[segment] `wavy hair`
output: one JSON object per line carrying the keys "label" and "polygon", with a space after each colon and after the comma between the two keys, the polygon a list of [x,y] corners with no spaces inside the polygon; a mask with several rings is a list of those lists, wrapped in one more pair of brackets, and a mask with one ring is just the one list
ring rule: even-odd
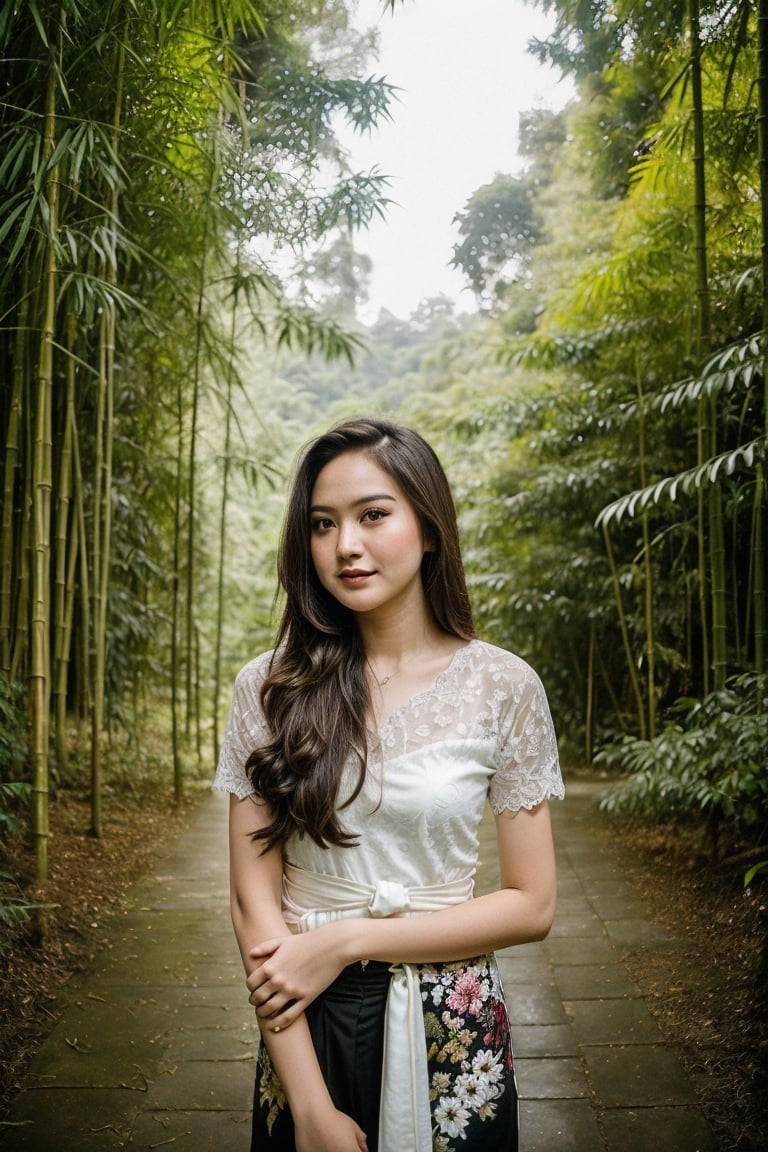
{"label": "wavy hair", "polygon": [[[273,822],[253,835],[268,848],[285,841],[291,834],[308,835],[320,846],[351,847],[356,841],[339,820],[339,812],[358,795],[365,781],[367,749],[365,721],[371,701],[365,673],[365,654],[353,613],[337,601],[320,583],[311,556],[311,500],[317,477],[326,465],[344,453],[362,451],[400,486],[416,514],[430,549],[424,553],[421,572],[426,601],[436,624],[447,633],[470,641],[475,632],[462,562],[454,501],[443,469],[432,447],[414,430],[380,418],[354,418],[339,423],[305,447],[294,476],[278,554],[278,577],[286,596],[270,667],[261,691],[261,701],[271,738],[252,752],[246,766],[256,794],[270,806]],[[339,805],[341,775],[351,755],[358,760],[359,775],[351,795]]]}

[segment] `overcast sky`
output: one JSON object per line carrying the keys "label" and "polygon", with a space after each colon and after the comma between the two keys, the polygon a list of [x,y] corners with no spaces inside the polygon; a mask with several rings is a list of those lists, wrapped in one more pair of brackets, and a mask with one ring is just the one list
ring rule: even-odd
{"label": "overcast sky", "polygon": [[364,318],[373,320],[382,306],[405,319],[425,297],[446,293],[463,308],[474,307],[461,275],[448,267],[457,233],[451,221],[475,189],[491,180],[497,172],[519,172],[521,163],[517,153],[519,112],[534,107],[562,107],[570,89],[549,69],[538,64],[525,50],[530,36],[545,36],[549,23],[540,11],[518,0],[406,0],[398,3],[394,15],[382,12],[381,0],[358,0],[358,23],[363,26],[377,25],[381,29],[380,54],[373,71],[401,89],[391,120],[370,136],[350,140],[355,164],[365,168],[376,165],[391,178],[390,205],[385,223],[375,223],[368,233],[358,235],[357,245],[375,260],[370,305]]}

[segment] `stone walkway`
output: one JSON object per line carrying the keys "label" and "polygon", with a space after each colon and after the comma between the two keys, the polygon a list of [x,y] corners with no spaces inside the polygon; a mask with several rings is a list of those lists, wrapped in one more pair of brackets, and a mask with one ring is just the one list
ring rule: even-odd
{"label": "stone walkway", "polygon": [[[189,830],[173,842],[153,873],[134,887],[124,918],[112,926],[112,946],[101,967],[69,985],[64,1013],[33,1059],[25,1087],[0,1134],[0,1149],[16,1152],[109,1152],[113,1149],[171,1149],[176,1152],[247,1152],[256,1034],[228,914],[226,852],[226,799],[212,795],[202,800]],[[655,940],[662,949],[678,944],[654,922],[601,848],[599,821],[591,806],[591,786],[572,783],[565,803],[553,802],[559,869],[558,913],[546,942],[514,948],[498,954],[513,1026],[521,1104],[521,1152],[718,1152],[675,1051],[663,1042],[638,987],[631,982],[620,960],[622,947],[637,940]],[[493,886],[495,849],[491,820],[484,826],[483,859],[477,891]]]}

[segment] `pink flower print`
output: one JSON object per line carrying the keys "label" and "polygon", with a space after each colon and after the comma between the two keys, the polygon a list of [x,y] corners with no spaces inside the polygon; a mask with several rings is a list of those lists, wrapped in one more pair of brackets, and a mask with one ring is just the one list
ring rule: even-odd
{"label": "pink flower print", "polygon": [[512,1051],[509,1024],[505,1006],[502,1001],[494,1001],[493,1006],[493,1020],[491,1028],[483,1038],[484,1044],[505,1052],[507,1057],[506,1062],[508,1067],[512,1069]]}
{"label": "pink flower print", "polygon": [[459,1013],[477,1016],[482,1007],[481,993],[482,989],[480,981],[476,975],[469,971],[465,971],[458,974],[453,988],[446,999],[446,1004]]}

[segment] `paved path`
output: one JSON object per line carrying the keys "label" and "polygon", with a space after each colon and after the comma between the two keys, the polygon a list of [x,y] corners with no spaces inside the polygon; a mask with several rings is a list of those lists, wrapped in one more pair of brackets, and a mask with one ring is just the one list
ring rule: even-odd
{"label": "paved path", "polygon": [[[226,862],[226,799],[214,795],[203,800],[189,829],[174,841],[154,871],[132,889],[128,909],[112,931],[113,945],[100,968],[70,984],[64,1013],[36,1054],[23,1091],[0,1135],[2,1152],[110,1152],[114,1149],[170,1149],[174,1152],[247,1152],[256,1034],[228,918]],[[645,909],[604,852],[588,785],[574,784],[565,803],[553,802],[559,864],[559,901],[555,925],[547,942],[510,949],[499,955],[513,1027],[521,1100],[522,1152],[717,1152],[717,1145],[697,1106],[693,1090],[673,1051],[663,1041],[637,986],[630,981],[620,959],[622,945],[650,938],[666,949],[676,942],[646,916]],[[493,829],[490,820],[484,830],[480,891],[494,883]]]}

